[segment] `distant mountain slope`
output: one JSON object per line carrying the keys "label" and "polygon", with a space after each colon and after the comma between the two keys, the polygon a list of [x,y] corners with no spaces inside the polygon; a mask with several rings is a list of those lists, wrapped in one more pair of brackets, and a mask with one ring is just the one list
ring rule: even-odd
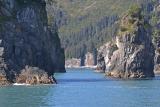
{"label": "distant mountain slope", "polygon": [[[152,2],[156,0],[57,0],[57,4],[59,9],[58,14],[57,22],[59,29],[59,33],[61,40],[63,46],[64,46],[66,54],[66,58],[71,58],[73,57],[78,58],[83,57],[86,52],[91,51],[89,52],[95,51],[95,48],[99,47],[99,46],[108,41],[112,39],[111,38],[115,36],[116,31],[117,27],[117,23],[116,23],[123,13],[127,11],[129,7],[133,4],[136,4],[143,5],[142,7],[147,11],[149,11],[153,9]],[[58,20],[61,19],[63,20]]]}

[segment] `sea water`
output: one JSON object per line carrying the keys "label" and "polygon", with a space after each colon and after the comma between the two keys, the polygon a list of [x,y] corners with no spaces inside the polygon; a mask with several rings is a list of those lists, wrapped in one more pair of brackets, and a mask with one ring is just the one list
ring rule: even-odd
{"label": "sea water", "polygon": [[67,69],[67,73],[62,74],[64,73],[55,74],[56,80],[57,78],[58,84],[56,85],[39,85],[35,86],[22,84],[23,85],[14,84],[16,85],[4,87],[0,87],[0,107],[160,107],[160,81],[159,77],[153,78],[155,79],[145,80],[118,80],[107,78],[103,74],[94,72],[95,71],[90,69],[86,69],[82,68],[84,69]]}

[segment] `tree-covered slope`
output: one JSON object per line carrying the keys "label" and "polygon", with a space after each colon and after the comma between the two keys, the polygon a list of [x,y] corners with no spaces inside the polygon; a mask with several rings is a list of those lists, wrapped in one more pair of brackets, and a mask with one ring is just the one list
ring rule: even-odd
{"label": "tree-covered slope", "polygon": [[[131,5],[136,4],[142,5],[142,7],[148,11],[152,10],[152,2],[155,0],[57,0],[57,5],[60,11],[58,13],[59,17],[57,19],[57,23],[59,27],[59,33],[61,40],[63,46],[64,46],[65,50],[66,58],[76,57],[77,58],[83,57],[86,52],[90,51],[90,52],[104,43],[108,41],[113,37],[114,37],[117,30],[117,22],[124,12],[126,12]],[[63,21],[58,19],[63,19]]]}

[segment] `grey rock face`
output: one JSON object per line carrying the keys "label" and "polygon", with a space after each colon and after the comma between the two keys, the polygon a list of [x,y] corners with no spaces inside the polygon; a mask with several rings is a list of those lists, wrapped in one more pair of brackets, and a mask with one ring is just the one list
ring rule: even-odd
{"label": "grey rock face", "polygon": [[159,21],[160,15],[160,3],[156,3],[159,5],[156,5],[154,11],[152,11],[156,13],[155,14],[158,20],[157,21],[154,26],[154,31],[155,29],[154,33],[154,37],[153,42],[156,50],[155,51],[155,56],[154,60],[155,62],[154,71],[156,74],[160,74],[160,19]]}
{"label": "grey rock face", "polygon": [[71,58],[73,59],[69,59],[65,61],[65,67],[68,68],[74,68],[81,67],[81,59]]}
{"label": "grey rock face", "polygon": [[155,52],[154,62],[155,61],[154,71],[156,74],[160,74],[160,52],[157,50],[159,50],[158,47],[156,51]]}
{"label": "grey rock face", "polygon": [[65,62],[65,64],[66,68],[70,68],[85,67],[89,67],[94,68],[96,66],[97,60],[97,55],[96,55],[92,53],[88,52],[84,55],[86,56],[81,58],[77,59],[79,58],[75,58],[67,59]]}
{"label": "grey rock face", "polygon": [[[116,45],[118,49],[113,51],[111,51],[113,46],[109,44],[105,50],[106,51],[101,51],[105,54],[102,54],[103,57],[106,64],[106,67],[108,67],[108,71],[107,71],[106,75],[109,76],[117,78],[126,78],[124,79],[133,78],[142,78],[153,77],[154,75],[153,69],[154,67],[154,50],[153,45],[151,41],[151,37],[148,23],[143,20],[141,16],[139,11],[131,14],[128,14],[122,18],[121,22],[120,23],[120,31],[119,31],[115,41],[111,43]],[[145,27],[148,26],[148,28]],[[106,61],[105,59],[106,56]]]}
{"label": "grey rock face", "polygon": [[85,59],[85,66],[87,67],[91,67],[96,65],[97,61],[95,57],[98,57],[93,55],[95,54],[89,52],[87,54],[86,52]]}
{"label": "grey rock face", "polygon": [[96,70],[99,72],[103,72],[104,73],[106,69],[105,61],[104,57],[100,52],[97,57],[97,65]]}
{"label": "grey rock face", "polygon": [[118,49],[116,45],[111,42],[106,43],[105,45],[101,46],[99,50],[98,49],[98,53],[97,62],[98,60],[97,66],[97,70],[101,71],[102,72],[107,72],[109,69],[109,62],[111,58],[111,56],[114,54],[112,53]]}
{"label": "grey rock face", "polygon": [[0,72],[2,72],[7,75],[6,76],[9,81],[14,81],[15,75],[15,74],[19,75],[20,74],[22,69],[24,69],[26,65],[33,67],[37,67],[40,69],[44,70],[50,76],[52,76],[54,72],[63,72],[65,71],[64,64],[64,51],[61,47],[59,38],[56,29],[51,31],[48,27],[47,13],[46,10],[45,6],[46,4],[44,0],[33,1],[29,0],[30,1],[22,0],[2,0],[0,4],[1,4],[0,8],[4,8],[0,10],[0,16],[2,19],[0,25],[1,30],[0,35],[0,41],[1,39],[0,48]]}
{"label": "grey rock face", "polygon": [[[153,71],[154,61],[153,62],[154,56],[154,52],[152,44],[148,41],[149,39],[146,34],[137,34],[135,35],[123,35],[123,38],[119,37],[117,37],[117,40],[118,50],[114,52],[112,57],[111,58],[110,62],[109,71],[106,75],[111,76],[121,78],[140,78],[153,77],[154,75]],[[142,32],[140,28],[137,32]],[[140,37],[144,35],[144,38],[142,39]],[[138,39],[135,39],[136,38]],[[123,41],[120,41],[121,40]]]}

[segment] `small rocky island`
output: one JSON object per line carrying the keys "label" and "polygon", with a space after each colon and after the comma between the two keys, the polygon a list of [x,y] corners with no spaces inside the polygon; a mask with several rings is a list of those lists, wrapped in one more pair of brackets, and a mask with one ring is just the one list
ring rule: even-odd
{"label": "small rocky island", "polygon": [[7,85],[12,83],[16,83],[39,84],[51,84],[56,82],[53,76],[55,72],[65,72],[64,62],[65,63],[64,51],[61,47],[59,38],[57,32],[56,26],[52,26],[52,28],[48,27],[47,13],[46,4],[46,0],[1,0],[0,3],[0,85]]}
{"label": "small rocky island", "polygon": [[110,77],[121,78],[127,79],[138,78],[143,78],[154,77],[154,71],[153,73],[154,65],[154,48],[152,42],[150,27],[150,26],[147,20],[145,20],[141,13],[141,9],[137,6],[134,6],[130,8],[130,9],[123,17],[120,21],[119,24],[119,28],[120,28],[116,37],[112,42],[106,44],[100,48],[98,56],[98,68],[100,68],[105,72],[106,69],[106,75]]}

